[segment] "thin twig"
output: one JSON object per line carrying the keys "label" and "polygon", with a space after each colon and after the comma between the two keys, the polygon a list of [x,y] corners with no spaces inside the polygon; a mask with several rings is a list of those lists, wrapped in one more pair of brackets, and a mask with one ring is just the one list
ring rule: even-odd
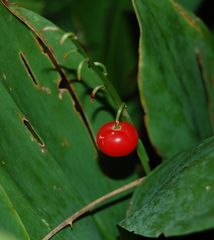
{"label": "thin twig", "polygon": [[64,228],[69,225],[72,226],[73,222],[78,218],[91,210],[99,204],[112,197],[130,189],[137,186],[142,183],[142,182],[144,179],[144,177],[141,178],[136,180],[132,182],[113,191],[95,200],[78,211],[64,221],[51,231],[41,240],[48,240],[53,237],[53,236]]}

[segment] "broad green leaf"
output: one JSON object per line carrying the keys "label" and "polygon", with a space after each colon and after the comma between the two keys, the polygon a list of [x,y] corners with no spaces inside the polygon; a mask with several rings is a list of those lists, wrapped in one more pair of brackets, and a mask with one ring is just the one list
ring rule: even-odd
{"label": "broad green leaf", "polygon": [[[89,94],[91,90],[85,81],[85,77],[94,84],[102,82],[102,78],[91,68],[85,66],[82,73],[84,81],[76,83],[76,87],[69,90],[59,88],[59,83],[63,79],[65,85],[72,75],[63,70],[67,66],[62,66],[65,62],[59,62],[55,55],[65,56],[63,51],[67,51],[66,45],[60,45],[58,39],[59,35],[52,34],[53,41],[58,46],[57,51],[46,44],[48,39],[41,37],[30,23],[24,20],[25,16],[15,17],[1,2],[0,7],[0,27],[1,31],[0,46],[1,51],[0,62],[0,100],[1,104],[0,119],[0,162],[1,206],[4,210],[4,217],[0,217],[0,223],[1,229],[10,231],[22,239],[40,239],[49,231],[70,215],[93,200],[133,179],[126,175],[126,179],[113,179],[104,172],[93,139],[95,132],[101,122],[112,119],[112,112],[104,111],[99,111],[98,106],[105,106],[99,100],[91,104]],[[75,223],[73,229],[67,228],[53,239],[115,239],[117,235],[116,223],[124,216],[127,200],[118,204],[114,204],[86,217]],[[76,68],[79,62],[86,57],[81,54],[82,50],[78,47],[79,55],[72,56],[72,64],[68,67],[76,73]],[[33,20],[41,25],[41,30],[49,23],[37,15],[27,12]],[[116,104],[112,105],[114,100],[109,100],[109,108],[115,110]],[[69,40],[68,48],[74,46],[73,42]],[[46,35],[50,36],[50,32]]]}
{"label": "broad green leaf", "polygon": [[123,97],[126,97],[131,94],[136,87],[137,52],[138,36],[138,29],[136,20],[130,0],[120,0],[116,1],[96,0],[91,1],[83,0],[77,0],[71,1],[66,0],[54,3],[52,7],[48,2],[44,14],[46,16],[54,22],[63,27],[67,30],[76,32],[81,43],[87,50],[93,60],[102,62],[106,65],[110,79],[116,88]]}
{"label": "broad green leaf", "polygon": [[214,206],[213,202],[214,196],[214,177],[213,173],[214,169],[214,137],[207,139],[197,146],[192,149],[182,153],[165,162],[159,167],[146,179],[144,183],[140,186],[136,190],[131,202],[128,216],[121,224],[121,226],[131,232],[149,237],[157,237],[161,234],[168,236],[173,236],[187,234],[192,232],[196,232],[209,229],[214,227]]}
{"label": "broad green leaf", "polygon": [[214,74],[213,68],[214,62],[214,41],[211,35],[200,21],[194,16],[183,9],[173,1],[165,0],[161,1],[149,0],[133,0],[134,5],[141,31],[140,44],[139,49],[140,53],[138,82],[141,100],[146,116],[146,124],[151,141],[159,154],[164,158],[168,158],[177,153],[190,147],[213,134],[214,92],[214,87],[212,83]]}

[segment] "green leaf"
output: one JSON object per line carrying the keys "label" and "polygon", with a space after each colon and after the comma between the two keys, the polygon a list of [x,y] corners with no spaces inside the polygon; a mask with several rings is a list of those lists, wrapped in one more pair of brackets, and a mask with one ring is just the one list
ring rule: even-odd
{"label": "green leaf", "polygon": [[[40,239],[63,220],[93,200],[119,187],[132,179],[131,172],[122,179],[116,179],[109,177],[110,173],[103,170],[102,162],[94,143],[95,132],[102,122],[112,119],[116,105],[110,96],[92,104],[89,95],[92,85],[102,82],[101,73],[97,73],[94,69],[84,65],[82,73],[84,81],[76,82],[76,74],[77,66],[86,56],[82,54],[82,50],[71,41],[66,41],[64,45],[60,45],[59,40],[64,33],[48,32],[42,32],[43,28],[51,23],[31,12],[22,10],[32,19],[32,24],[25,19],[25,15],[18,14],[18,8],[14,8],[13,13],[0,2],[0,28],[2,35],[0,42],[1,55],[0,60],[0,100],[1,104],[0,119],[0,181],[1,187],[0,208],[4,210],[4,217],[0,219],[1,229],[9,230],[22,239]],[[115,239],[117,234],[116,223],[123,218],[126,207],[128,201],[121,201],[120,204],[113,204],[89,215],[74,224],[73,229],[67,228],[53,239]],[[74,46],[77,50],[76,55],[71,56],[69,63],[65,61],[64,54]],[[109,100],[109,110],[100,111],[99,107],[105,107],[105,101]],[[49,36],[57,48],[53,50],[47,42]],[[113,87],[111,93],[119,103],[120,99],[113,92]],[[59,83],[65,84],[69,90],[62,87]],[[39,25],[37,32],[33,23]],[[75,82],[75,88],[70,82]],[[57,61],[64,58],[64,62]],[[47,38],[42,36],[47,34]],[[69,66],[69,71],[65,70]]]}
{"label": "green leaf", "polygon": [[203,139],[213,134],[214,92],[214,87],[212,83],[214,74],[213,68],[214,60],[214,41],[211,35],[200,21],[194,16],[183,9],[178,5],[172,1],[165,0],[161,1],[149,0],[133,0],[134,5],[141,31],[140,44],[139,75],[138,82],[141,100],[146,116],[146,124],[151,141],[157,151],[163,158],[167,158],[198,143]]}
{"label": "green leaf", "polygon": [[150,175],[146,179],[143,184],[137,188],[131,202],[128,216],[121,224],[121,226],[131,232],[149,237],[157,237],[161,234],[168,236],[176,236],[209,229],[214,227],[214,207],[213,203],[214,195],[214,177],[213,173],[214,169],[214,136],[204,141],[200,144],[192,149],[182,153],[163,163]]}

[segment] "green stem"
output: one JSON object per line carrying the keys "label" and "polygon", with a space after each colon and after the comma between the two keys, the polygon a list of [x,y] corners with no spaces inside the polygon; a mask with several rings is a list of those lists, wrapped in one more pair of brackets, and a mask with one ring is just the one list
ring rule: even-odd
{"label": "green stem", "polygon": [[119,121],[120,121],[121,116],[123,112],[126,107],[126,104],[123,102],[122,102],[117,112],[117,114],[115,120],[115,124],[114,129],[120,129]]}
{"label": "green stem", "polygon": [[89,62],[89,60],[90,59],[86,58],[82,60],[79,64],[77,68],[77,79],[80,80],[82,79],[82,69],[84,65],[84,64]]}
{"label": "green stem", "polygon": [[104,76],[107,76],[108,75],[107,70],[105,65],[99,62],[94,62],[94,65],[100,67],[102,69]]}
{"label": "green stem", "polygon": [[91,94],[91,98],[94,99],[98,91],[103,90],[105,90],[105,86],[103,85],[99,85],[97,86],[93,89],[93,90]]}

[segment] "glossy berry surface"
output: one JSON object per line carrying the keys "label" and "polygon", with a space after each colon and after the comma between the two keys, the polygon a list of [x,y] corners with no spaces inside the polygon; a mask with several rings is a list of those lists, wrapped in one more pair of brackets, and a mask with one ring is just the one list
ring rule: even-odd
{"label": "glossy berry surface", "polygon": [[101,151],[108,156],[117,157],[125,156],[129,154],[136,148],[138,141],[138,134],[136,128],[131,124],[127,122],[119,122],[118,128],[115,128],[115,121],[113,121],[105,124],[100,128],[97,134],[97,144],[100,150]]}

